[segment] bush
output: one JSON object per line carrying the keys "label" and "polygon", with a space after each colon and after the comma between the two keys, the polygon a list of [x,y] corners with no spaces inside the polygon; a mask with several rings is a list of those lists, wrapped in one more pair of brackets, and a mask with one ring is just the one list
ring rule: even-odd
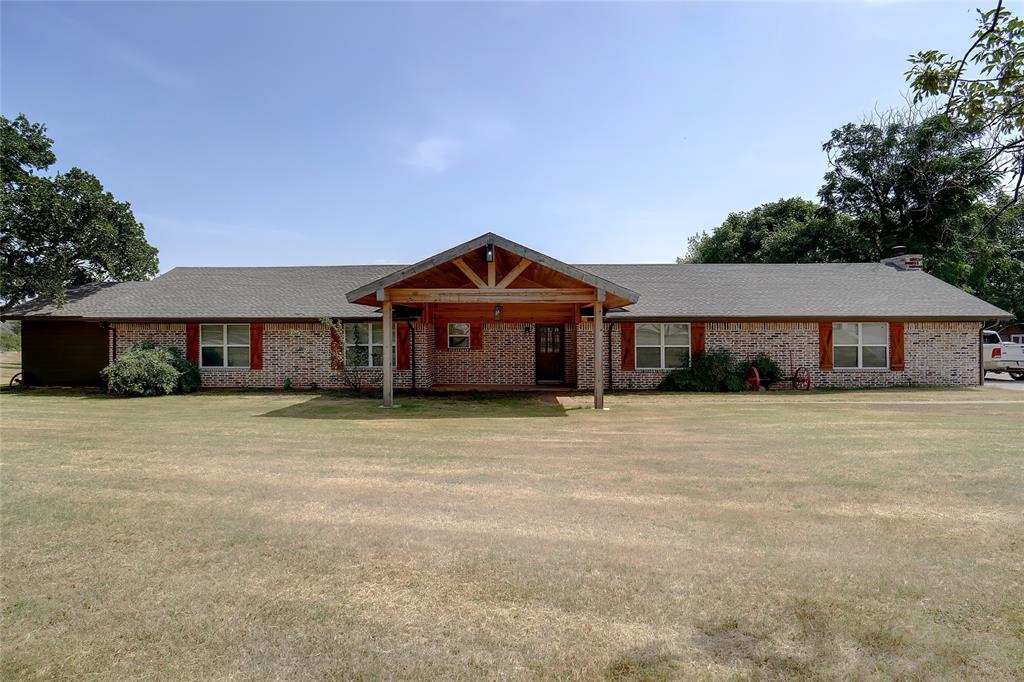
{"label": "bush", "polygon": [[170,347],[166,349],[172,357],[171,363],[179,373],[176,390],[175,392],[181,394],[189,393],[197,391],[201,384],[201,377],[198,366],[183,357],[179,348],[175,347]]}
{"label": "bush", "polygon": [[690,368],[672,371],[659,385],[659,389],[669,391],[726,392],[739,391],[743,389],[748,365],[737,362],[735,355],[730,351],[723,349],[717,349],[695,354],[692,358]]}
{"label": "bush", "polygon": [[179,349],[156,348],[150,341],[137,344],[121,355],[112,363],[102,370],[110,392],[125,396],[154,396],[195,391],[200,383],[198,368],[192,363],[182,358]]}
{"label": "bush", "polygon": [[763,353],[758,355],[743,366],[743,376],[746,377],[749,373],[749,368],[752,366],[757,369],[762,382],[766,381],[774,381],[778,379],[782,376],[781,370],[775,361],[768,355]]}

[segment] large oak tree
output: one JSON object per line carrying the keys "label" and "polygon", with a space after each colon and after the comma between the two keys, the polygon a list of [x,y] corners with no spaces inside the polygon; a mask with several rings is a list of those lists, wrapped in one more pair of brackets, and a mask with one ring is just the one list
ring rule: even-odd
{"label": "large oak tree", "polygon": [[95,176],[77,167],[51,176],[44,173],[57,161],[44,125],[31,122],[22,114],[13,120],[0,116],[0,171],[3,175],[0,190],[0,301],[4,309],[35,296],[49,297],[62,305],[67,287],[93,282],[147,279],[158,272],[157,249],[147,242],[143,225],[136,220],[128,203],[115,200]]}

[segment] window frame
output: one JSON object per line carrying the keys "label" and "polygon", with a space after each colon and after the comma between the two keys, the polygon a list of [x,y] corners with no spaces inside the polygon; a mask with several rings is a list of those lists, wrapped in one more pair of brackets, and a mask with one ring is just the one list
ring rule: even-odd
{"label": "window frame", "polygon": [[[891,364],[890,329],[888,322],[847,322],[840,321],[832,323],[832,359],[834,371],[864,371],[881,372],[890,371]],[[837,343],[836,326],[840,324],[857,325],[857,344],[843,344]],[[875,348],[885,347],[885,358],[884,365],[877,367],[864,365],[864,358],[863,351],[864,347]],[[885,343],[881,344],[863,342],[863,325],[882,325]],[[857,366],[841,366],[836,363],[836,349],[840,348],[857,348]]]}
{"label": "window frame", "polygon": [[[243,370],[251,369],[252,358],[251,353],[252,337],[250,323],[199,323],[199,367],[203,369],[220,369]],[[244,326],[247,330],[248,340],[247,344],[235,344],[229,343],[228,326]],[[246,365],[228,365],[228,348],[248,348]],[[203,348],[222,348],[222,364],[218,365],[205,364],[203,357]],[[203,327],[221,327],[222,343],[216,344],[203,342]]]}
{"label": "window frame", "polygon": [[[660,371],[691,368],[692,364],[692,326],[690,322],[636,322],[634,330],[634,366],[636,371]],[[688,344],[684,345],[666,345],[666,325],[685,325],[687,332]],[[665,361],[665,352],[667,348],[687,348],[686,363],[683,367],[667,367]],[[644,324],[657,325],[660,333],[660,343],[656,345],[640,343],[639,327]],[[639,348],[660,348],[660,361],[658,367],[641,367]]]}
{"label": "window frame", "polygon": [[[465,322],[446,322],[447,348],[457,350],[470,349],[472,346],[472,324]],[[466,330],[466,334],[452,334],[452,325],[458,325],[465,326]],[[452,346],[452,337],[459,338],[463,338],[466,340],[465,345],[460,345]]]}
{"label": "window frame", "polygon": [[[361,322],[347,322],[343,323],[344,366],[348,367],[361,368],[383,368],[383,362],[379,365],[373,364],[373,347],[381,347],[383,353],[383,322],[371,321],[363,321]],[[348,337],[348,326],[366,325],[367,329],[367,343],[349,344]],[[348,351],[350,347],[366,348],[367,364],[354,365],[349,363]],[[397,323],[392,324],[392,369],[394,367],[397,356]],[[375,342],[373,334],[375,325],[381,325],[380,333],[382,338],[379,343]]]}
{"label": "window frame", "polygon": [[1024,345],[1024,334],[1010,334],[1010,342],[1019,344]]}

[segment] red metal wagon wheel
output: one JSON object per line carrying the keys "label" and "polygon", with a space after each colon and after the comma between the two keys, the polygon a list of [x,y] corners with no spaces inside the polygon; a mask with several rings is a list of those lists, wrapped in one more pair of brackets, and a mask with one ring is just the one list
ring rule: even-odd
{"label": "red metal wagon wheel", "polygon": [[800,367],[795,371],[793,384],[795,389],[800,390],[810,390],[812,383],[812,378],[810,370],[806,367]]}
{"label": "red metal wagon wheel", "polygon": [[759,391],[761,387],[761,380],[760,375],[756,367],[751,366],[745,381],[745,389],[753,391]]}

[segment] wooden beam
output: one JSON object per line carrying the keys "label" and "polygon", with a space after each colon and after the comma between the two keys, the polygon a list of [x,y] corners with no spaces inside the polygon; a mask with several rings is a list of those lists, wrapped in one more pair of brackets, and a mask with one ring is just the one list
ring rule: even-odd
{"label": "wooden beam", "polygon": [[593,289],[585,288],[552,289],[546,288],[520,289],[450,289],[446,288],[428,289],[396,288],[388,290],[388,300],[395,303],[479,303],[483,302],[502,303],[506,302],[531,303],[593,303],[595,294]]}
{"label": "wooden beam", "polygon": [[460,256],[452,261],[466,276],[477,288],[486,288],[487,284],[469,267]]}
{"label": "wooden beam", "polygon": [[532,262],[523,257],[518,264],[497,283],[496,288],[501,289],[505,289],[516,280],[519,276]]}
{"label": "wooden beam", "polygon": [[392,344],[392,301],[385,300],[382,307],[383,321],[383,407],[393,407],[393,401]]}
{"label": "wooden beam", "polygon": [[487,274],[488,280],[487,287],[494,288],[496,284],[496,263],[493,259],[487,263],[487,267],[488,271]]}
{"label": "wooden beam", "polygon": [[604,352],[603,305],[602,301],[595,301],[594,306],[594,358],[593,362],[594,370],[594,408],[598,410],[604,410],[603,400]]}

